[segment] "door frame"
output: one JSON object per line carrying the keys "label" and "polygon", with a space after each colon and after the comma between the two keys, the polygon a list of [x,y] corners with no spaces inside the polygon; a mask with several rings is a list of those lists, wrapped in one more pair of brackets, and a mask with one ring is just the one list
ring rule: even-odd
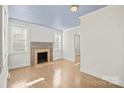
{"label": "door frame", "polygon": [[[79,36],[79,44],[80,44],[80,33],[75,33],[74,36],[74,59],[76,64],[76,58],[75,53],[76,55],[75,46],[75,41],[76,43],[75,38],[77,36]],[[80,45],[79,45],[79,49],[80,49]]]}

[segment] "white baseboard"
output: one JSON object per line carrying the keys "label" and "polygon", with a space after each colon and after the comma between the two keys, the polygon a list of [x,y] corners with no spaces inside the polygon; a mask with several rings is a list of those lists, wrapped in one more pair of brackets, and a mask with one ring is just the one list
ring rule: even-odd
{"label": "white baseboard", "polygon": [[24,63],[26,64],[21,64],[9,66],[9,69],[13,69],[18,68],[29,66],[32,64],[28,63]]}
{"label": "white baseboard", "polygon": [[104,80],[117,85],[124,87],[124,82],[119,80],[114,80],[109,77],[108,77],[104,75],[98,74],[100,73],[95,73],[95,72],[83,69],[79,69],[82,71],[80,72],[83,72],[96,77]]}
{"label": "white baseboard", "polygon": [[54,58],[53,61],[60,60],[58,59],[63,59],[63,57],[57,57],[59,58]]}
{"label": "white baseboard", "polygon": [[75,62],[75,61],[69,58],[63,57],[63,59],[69,60],[71,62]]}

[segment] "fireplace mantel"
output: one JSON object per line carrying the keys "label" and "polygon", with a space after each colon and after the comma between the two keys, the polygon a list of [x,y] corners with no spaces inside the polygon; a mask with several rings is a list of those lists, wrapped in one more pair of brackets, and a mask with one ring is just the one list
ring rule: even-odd
{"label": "fireplace mantel", "polygon": [[35,57],[34,52],[34,50],[41,49],[50,49],[50,61],[53,61],[53,43],[51,42],[31,42],[31,63],[33,66],[35,62],[34,55]]}

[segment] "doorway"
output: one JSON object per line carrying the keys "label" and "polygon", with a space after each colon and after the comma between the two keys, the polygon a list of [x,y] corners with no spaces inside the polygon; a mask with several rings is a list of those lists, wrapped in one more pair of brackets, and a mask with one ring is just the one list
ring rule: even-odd
{"label": "doorway", "polygon": [[80,64],[80,33],[76,33],[74,36],[74,52],[75,60],[75,64]]}

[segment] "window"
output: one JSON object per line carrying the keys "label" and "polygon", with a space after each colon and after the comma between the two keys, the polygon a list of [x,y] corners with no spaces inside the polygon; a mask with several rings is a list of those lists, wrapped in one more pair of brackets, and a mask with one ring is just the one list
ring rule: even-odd
{"label": "window", "polygon": [[62,38],[61,35],[57,34],[55,34],[54,39],[54,46],[55,50],[58,50],[62,48],[62,45],[61,42],[62,44],[61,39]]}
{"label": "window", "polygon": [[28,42],[27,38],[28,40],[27,35],[27,29],[24,27],[19,26],[11,25],[11,51],[14,52],[23,52],[27,51],[27,42],[28,44],[27,40]]}

